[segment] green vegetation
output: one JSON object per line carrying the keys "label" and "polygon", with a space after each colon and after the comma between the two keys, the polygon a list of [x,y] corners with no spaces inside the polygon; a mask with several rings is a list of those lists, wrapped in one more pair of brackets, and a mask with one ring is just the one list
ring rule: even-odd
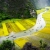
{"label": "green vegetation", "polygon": [[15,50],[15,44],[8,40],[4,41],[3,42],[0,46],[0,50],[10,50],[14,49]]}
{"label": "green vegetation", "polygon": [[40,49],[42,50],[46,50],[44,49],[48,46],[47,45],[45,42],[44,44],[42,40],[40,40]]}
{"label": "green vegetation", "polygon": [[42,40],[40,40],[40,46],[38,47],[32,45],[32,43],[28,42],[24,45],[22,49],[21,49],[16,46],[15,46],[14,42],[13,42],[9,40],[5,40],[7,41],[3,41],[1,45],[0,43],[0,50],[46,50],[47,46],[47,44],[45,42],[44,44]]}
{"label": "green vegetation", "polygon": [[44,44],[42,40],[40,40],[40,46],[38,47],[34,46],[29,42],[27,42],[24,46],[22,50],[46,50],[47,46],[47,44],[45,42]]}
{"label": "green vegetation", "polygon": [[[24,18],[22,19],[34,17],[30,14],[30,10],[31,11],[35,10],[33,6],[32,7],[32,3],[28,0],[1,0],[0,3],[1,1],[0,5],[1,3],[0,8],[0,22],[3,20],[15,18],[19,19]],[[35,13],[36,13],[36,12],[35,11]],[[36,17],[36,14],[35,15]]]}
{"label": "green vegetation", "polygon": [[12,19],[11,18],[8,14],[4,13],[0,13],[0,22],[8,19]]}

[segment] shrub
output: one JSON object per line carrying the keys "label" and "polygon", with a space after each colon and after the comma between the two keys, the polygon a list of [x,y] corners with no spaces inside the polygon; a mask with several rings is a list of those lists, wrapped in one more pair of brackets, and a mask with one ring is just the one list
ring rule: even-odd
{"label": "shrub", "polygon": [[0,3],[1,1],[0,5],[1,3],[0,8],[0,14],[1,12],[0,16],[1,14],[0,19],[1,21],[4,20],[12,18],[21,18],[19,19],[23,18],[25,19],[26,18],[30,18],[34,16],[31,16],[30,11],[31,10],[35,10],[35,9],[32,4],[29,0],[1,0]]}
{"label": "shrub", "polygon": [[4,41],[3,42],[0,46],[0,50],[10,50],[14,49],[15,50],[15,44],[8,40]]}
{"label": "shrub", "polygon": [[42,40],[40,40],[40,49],[42,50],[46,50],[44,49],[48,46],[47,45],[45,42],[44,44]]}

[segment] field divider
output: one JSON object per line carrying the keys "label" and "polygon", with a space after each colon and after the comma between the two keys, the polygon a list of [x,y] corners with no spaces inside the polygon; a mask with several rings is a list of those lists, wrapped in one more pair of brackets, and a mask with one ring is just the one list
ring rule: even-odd
{"label": "field divider", "polygon": [[24,21],[26,21],[28,23],[33,25],[36,24],[32,21],[28,19]]}
{"label": "field divider", "polygon": [[28,40],[21,38],[14,40],[15,44],[17,44],[20,48],[24,48],[22,47],[24,46],[27,41],[28,43]]}
{"label": "field divider", "polygon": [[8,30],[6,26],[6,23],[2,23],[4,34],[4,35],[8,35],[9,34]]}
{"label": "field divider", "polygon": [[21,31],[26,30],[26,28],[17,21],[15,23]]}

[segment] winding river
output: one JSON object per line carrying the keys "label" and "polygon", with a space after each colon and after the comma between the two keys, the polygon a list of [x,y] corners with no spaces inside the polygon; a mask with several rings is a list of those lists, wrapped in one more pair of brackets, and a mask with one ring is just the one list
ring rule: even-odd
{"label": "winding river", "polygon": [[4,40],[8,40],[6,39],[11,40],[12,40],[12,41],[18,38],[26,36],[31,36],[29,35],[40,30],[44,28],[46,24],[44,20],[42,15],[46,12],[48,11],[46,10],[37,15],[37,18],[35,26],[34,26],[28,30],[21,32],[18,33],[12,32],[8,35],[10,36],[6,36],[0,37],[0,43]]}

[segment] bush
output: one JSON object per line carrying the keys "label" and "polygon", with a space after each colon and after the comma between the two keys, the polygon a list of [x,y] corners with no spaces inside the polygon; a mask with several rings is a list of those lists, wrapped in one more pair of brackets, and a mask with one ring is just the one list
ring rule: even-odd
{"label": "bush", "polygon": [[10,50],[14,49],[15,50],[15,44],[8,40],[4,41],[3,42],[0,46],[0,50]]}
{"label": "bush", "polygon": [[45,42],[44,44],[42,40],[40,40],[40,49],[42,50],[46,50],[44,49],[48,46],[47,45]]}
{"label": "bush", "polygon": [[31,16],[30,11],[31,10],[35,10],[32,4],[29,0],[1,0],[0,3],[1,1],[0,5],[1,3],[0,7],[0,11],[1,15],[0,13],[0,19],[1,21],[4,20],[12,18],[20,18],[18,19],[25,18],[23,19],[27,18],[30,18],[34,16]]}

